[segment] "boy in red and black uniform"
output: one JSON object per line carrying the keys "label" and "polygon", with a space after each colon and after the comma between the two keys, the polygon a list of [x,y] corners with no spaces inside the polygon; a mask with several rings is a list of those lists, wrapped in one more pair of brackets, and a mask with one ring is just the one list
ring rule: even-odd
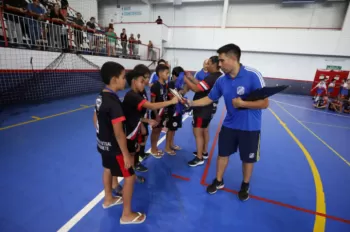
{"label": "boy in red and black uniform", "polygon": [[[149,153],[145,153],[145,147],[149,134],[148,126],[149,112],[146,108],[143,108],[142,111],[143,119],[141,119],[143,123],[143,127],[141,127],[142,136],[142,140],[140,144],[139,155],[142,159],[146,158],[151,154]],[[150,91],[148,85],[149,85],[150,75],[151,73],[147,66],[142,64],[141,64],[134,66],[134,71],[135,71],[143,75],[145,86],[144,90],[139,94],[145,99],[148,100],[149,98],[149,93]],[[145,167],[140,163],[138,163],[134,168],[138,171],[147,171],[147,168]]]}
{"label": "boy in red and black uniform", "polygon": [[143,92],[145,85],[145,80],[142,73],[132,70],[127,75],[127,81],[131,89],[124,97],[123,106],[124,111],[126,119],[126,127],[128,146],[129,152],[135,156],[135,165],[138,164],[139,156],[138,158],[137,148],[142,141],[142,134],[141,129],[143,126],[143,122],[148,122],[152,126],[157,126],[158,122],[154,120],[146,119],[144,115],[144,109],[148,109],[155,110],[169,106],[178,102],[178,98],[175,98],[170,101],[165,101],[156,103],[152,103],[146,100],[141,94]]}
{"label": "boy in red and black uniform", "polygon": [[[103,208],[107,208],[124,203],[123,213],[120,219],[120,224],[136,224],[143,223],[146,218],[146,214],[132,212],[131,207],[131,201],[135,179],[134,172],[132,168],[133,164],[133,160],[127,148],[127,140],[124,132],[125,116],[122,107],[122,105],[116,92],[125,88],[125,70],[123,66],[114,62],[106,62],[101,69],[102,80],[106,86],[96,100],[94,120],[97,136],[97,147],[102,159],[102,164],[104,168],[103,178],[105,194],[105,199],[103,204]],[[123,199],[120,197],[113,197],[112,192],[112,176],[124,177]]]}
{"label": "boy in red and black uniform", "polygon": [[[193,128],[196,141],[197,151],[193,153],[196,157],[192,160],[188,162],[189,166],[193,167],[204,164],[204,159],[208,159],[208,152],[209,134],[208,127],[212,118],[216,112],[218,102],[213,102],[213,103],[203,107],[197,107],[193,108]],[[214,85],[216,81],[222,74],[220,71],[219,61],[218,56],[211,56],[208,61],[208,70],[210,74],[197,84],[192,83],[190,79],[186,77],[185,81],[187,85],[191,90],[195,92],[193,100],[200,99],[207,96]]]}
{"label": "boy in red and black uniform", "polygon": [[[174,143],[175,131],[176,133],[177,129],[182,127],[182,105],[183,104],[179,103],[176,105],[168,107],[167,118],[166,126],[168,130],[166,136],[166,141],[165,152],[169,154],[170,155],[176,155],[176,151],[181,150],[181,148]],[[173,89],[177,91],[181,94],[183,90],[182,87],[178,86],[177,84],[177,80],[181,73],[184,74],[184,70],[182,67],[178,66],[173,68],[172,75],[172,79],[168,84],[168,89]],[[168,98],[173,98],[174,96],[168,91]]]}
{"label": "boy in red and black uniform", "polygon": [[[156,67],[156,73],[159,78],[151,87],[151,101],[155,103],[167,101],[168,97],[168,91],[166,83],[168,79],[169,73],[169,66],[161,64]],[[157,145],[158,140],[162,129],[165,126],[167,109],[165,107],[158,110],[153,110],[151,113],[151,118],[157,121],[158,125],[153,128],[151,135],[151,154],[156,158],[161,158],[164,154],[162,150],[158,150]]]}

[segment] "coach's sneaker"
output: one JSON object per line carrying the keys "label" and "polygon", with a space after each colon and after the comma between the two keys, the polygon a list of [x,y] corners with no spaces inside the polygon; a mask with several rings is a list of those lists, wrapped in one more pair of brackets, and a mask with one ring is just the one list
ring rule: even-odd
{"label": "coach's sneaker", "polygon": [[[209,156],[208,151],[207,153],[203,153],[202,155],[203,159],[206,159],[204,160],[208,159]],[[193,152],[193,155],[196,156],[197,156],[197,152]]]}
{"label": "coach's sneaker", "polygon": [[218,189],[220,189],[224,188],[224,183],[223,178],[221,182],[220,182],[215,178],[212,184],[207,187],[207,191],[209,194],[213,194],[217,192]]}
{"label": "coach's sneaker", "polygon": [[243,182],[242,181],[240,192],[239,190],[238,196],[241,201],[245,201],[249,199],[249,182],[248,184]]}
{"label": "coach's sneaker", "polygon": [[117,196],[122,197],[123,187],[120,185],[118,185],[117,188],[113,189],[112,192],[113,196]]}
{"label": "coach's sneaker", "polygon": [[194,158],[194,159],[188,162],[188,165],[192,167],[197,167],[195,166],[203,165],[204,163],[204,159],[200,159],[197,157]]}

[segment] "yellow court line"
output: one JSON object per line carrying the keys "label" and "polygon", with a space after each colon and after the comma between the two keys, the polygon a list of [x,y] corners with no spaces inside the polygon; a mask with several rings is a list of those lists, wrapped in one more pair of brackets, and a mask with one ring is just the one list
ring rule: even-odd
{"label": "yellow court line", "polygon": [[91,105],[87,106],[64,112],[52,115],[39,118],[40,117],[32,116],[33,120],[31,120],[15,124],[0,128],[0,131],[16,127],[27,124],[40,121],[43,120],[55,117],[67,114],[82,110],[90,108],[96,106],[94,105]]}
{"label": "yellow court line", "polygon": [[342,156],[334,149],[323,140],[309,128],[303,123],[299,120],[287,110],[282,106],[278,103],[276,103],[279,107],[287,113],[301,125],[307,130],[321,142],[335,154],[343,161],[349,166],[350,166],[350,162],[348,161]]}
{"label": "yellow court line", "polygon": [[329,124],[320,123],[312,122],[305,121],[301,121],[299,122],[310,124],[320,125],[324,126],[333,127],[337,128],[350,129],[350,127],[341,126]]}
{"label": "yellow court line", "polygon": [[[315,163],[310,154],[303,144],[300,141],[287,126],[271,108],[268,108],[270,111],[275,117],[287,132],[293,139],[297,144],[303,152],[309,164],[314,180],[316,192],[316,212],[321,213],[325,215],[326,213],[325,195],[324,194],[322,181],[319,172]],[[314,225],[313,232],[321,232],[325,231],[326,217],[316,215]]]}

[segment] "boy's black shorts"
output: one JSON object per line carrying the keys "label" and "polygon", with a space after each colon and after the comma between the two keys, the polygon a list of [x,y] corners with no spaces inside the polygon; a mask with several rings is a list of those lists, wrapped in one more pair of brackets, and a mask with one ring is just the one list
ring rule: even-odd
{"label": "boy's black shorts", "polygon": [[168,118],[167,123],[166,121],[166,126],[168,129],[168,130],[172,131],[176,131],[177,129],[182,127],[182,115],[177,115],[179,116],[176,116]]}
{"label": "boy's black shorts", "polygon": [[209,125],[211,121],[211,118],[206,119],[204,118],[193,116],[193,119],[192,124],[194,128],[208,128]]}
{"label": "boy's black shorts", "polygon": [[122,154],[116,155],[109,153],[105,152],[103,153],[99,153],[101,154],[102,162],[102,166],[105,168],[110,170],[112,175],[112,176],[123,177],[128,177],[134,175],[135,173],[133,169],[133,168],[126,169],[124,165],[124,158]]}
{"label": "boy's black shorts", "polygon": [[136,139],[132,140],[127,139],[127,146],[129,153],[135,153],[137,149],[138,143],[138,139],[140,134],[138,134]]}
{"label": "boy's black shorts", "polygon": [[246,163],[254,163],[260,160],[260,131],[245,131],[233,129],[226,127],[222,126],[219,136],[218,143],[219,152],[219,156],[225,157],[231,155],[239,150],[241,160]]}

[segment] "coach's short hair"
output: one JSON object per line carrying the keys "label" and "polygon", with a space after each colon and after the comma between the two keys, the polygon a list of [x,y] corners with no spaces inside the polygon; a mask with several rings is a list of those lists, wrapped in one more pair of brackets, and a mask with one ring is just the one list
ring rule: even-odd
{"label": "coach's short hair", "polygon": [[218,49],[217,52],[219,55],[224,53],[224,54],[228,55],[232,55],[236,56],[236,57],[239,62],[241,55],[241,51],[240,47],[234,44],[229,44],[225,45]]}

